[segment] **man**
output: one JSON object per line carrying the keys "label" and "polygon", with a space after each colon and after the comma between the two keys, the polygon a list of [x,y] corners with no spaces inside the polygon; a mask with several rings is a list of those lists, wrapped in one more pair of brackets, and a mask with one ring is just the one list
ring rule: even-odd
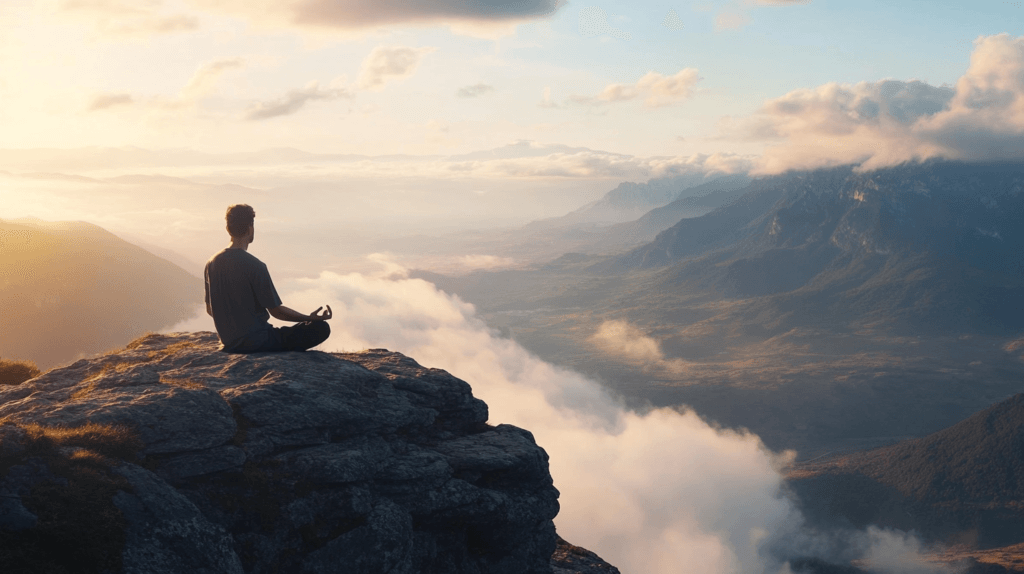
{"label": "man", "polygon": [[[325,341],[331,332],[327,321],[333,316],[330,306],[321,314],[322,306],[307,316],[282,305],[265,264],[246,251],[254,239],[254,209],[248,205],[240,204],[228,207],[226,215],[227,229],[232,243],[208,261],[204,270],[207,312],[212,316],[224,351],[236,353],[293,351],[304,351]],[[297,322],[294,326],[278,328],[271,326],[268,321],[270,315],[282,321]]]}

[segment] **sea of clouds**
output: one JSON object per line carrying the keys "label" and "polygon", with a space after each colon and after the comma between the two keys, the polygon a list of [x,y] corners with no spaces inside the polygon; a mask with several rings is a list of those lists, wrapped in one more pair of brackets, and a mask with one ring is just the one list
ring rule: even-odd
{"label": "sea of clouds", "polygon": [[[530,430],[550,456],[550,470],[560,493],[561,510],[555,521],[559,534],[573,543],[594,550],[626,574],[676,574],[683,571],[713,574],[788,572],[787,557],[815,556],[838,561],[857,559],[872,571],[894,573],[942,571],[922,559],[920,543],[910,534],[873,529],[859,532],[821,533],[808,529],[786,493],[781,472],[794,453],[770,453],[753,433],[713,428],[692,411],[667,409],[634,412],[597,383],[577,373],[542,361],[510,339],[500,337],[477,317],[473,306],[423,280],[409,278],[402,268],[378,256],[379,273],[322,273],[317,277],[287,281],[279,287],[286,305],[307,312],[329,303],[334,311],[331,338],[319,348],[326,351],[352,351],[380,347],[402,352],[426,366],[444,369],[472,384],[474,394],[489,404],[491,424],[508,423]],[[166,331],[214,329],[205,313],[193,320],[170,327]]]}

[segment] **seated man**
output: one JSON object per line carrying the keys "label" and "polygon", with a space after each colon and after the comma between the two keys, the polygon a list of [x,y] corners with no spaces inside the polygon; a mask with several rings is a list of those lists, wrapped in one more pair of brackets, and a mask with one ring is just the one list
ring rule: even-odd
{"label": "seated man", "polygon": [[[248,245],[254,241],[254,209],[248,205],[240,204],[229,207],[226,214],[227,229],[232,241],[229,246],[212,257],[205,266],[206,310],[213,318],[224,352],[241,353],[291,351],[304,351],[325,341],[331,332],[327,321],[333,316],[330,306],[320,315],[321,307],[308,316],[282,305],[265,264],[247,252]],[[271,315],[279,320],[297,322],[294,326],[275,328],[267,322]]]}

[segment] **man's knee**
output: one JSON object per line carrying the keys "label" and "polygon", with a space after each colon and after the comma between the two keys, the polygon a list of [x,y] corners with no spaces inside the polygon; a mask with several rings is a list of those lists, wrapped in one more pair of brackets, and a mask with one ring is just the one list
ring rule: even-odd
{"label": "man's knee", "polygon": [[318,335],[322,335],[325,340],[329,336],[331,331],[329,324],[325,321],[318,321],[313,323],[314,330]]}
{"label": "man's knee", "polygon": [[316,321],[311,324],[311,330],[314,335],[313,339],[317,342],[313,346],[317,345],[327,340],[330,334],[330,325],[325,321]]}

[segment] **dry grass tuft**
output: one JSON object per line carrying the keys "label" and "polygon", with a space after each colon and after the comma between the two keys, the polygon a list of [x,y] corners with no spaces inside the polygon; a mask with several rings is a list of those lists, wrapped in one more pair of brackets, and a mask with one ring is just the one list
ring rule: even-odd
{"label": "dry grass tuft", "polygon": [[110,458],[122,460],[133,460],[145,445],[129,427],[122,425],[105,425],[90,422],[77,427],[46,427],[34,424],[24,425],[29,437],[38,440],[44,440],[49,441],[57,447],[78,447]]}
{"label": "dry grass tuft", "polygon": [[161,375],[160,378],[161,383],[182,388],[193,390],[201,390],[207,388],[205,385],[190,378],[168,377]]}
{"label": "dry grass tuft", "polygon": [[160,335],[154,332],[148,332],[143,335],[137,338],[126,345],[125,349],[129,350],[133,350],[143,345],[148,342],[151,338],[155,337],[159,337]]}
{"label": "dry grass tuft", "polygon": [[82,382],[87,384],[70,395],[72,400],[79,400],[87,396],[96,390],[99,385],[98,381],[107,374],[114,373],[123,373],[130,369],[133,365],[128,362],[120,362],[116,363],[107,363],[100,369],[89,374]]}
{"label": "dry grass tuft", "polygon": [[0,385],[17,385],[25,381],[35,377],[41,373],[37,366],[32,361],[20,361],[0,359]]}
{"label": "dry grass tuft", "polygon": [[10,467],[28,462],[43,463],[54,480],[41,480],[34,484],[29,494],[22,497],[21,503],[39,519],[34,527],[22,531],[6,532],[0,539],[0,571],[9,572],[57,573],[120,571],[125,537],[125,519],[112,501],[118,491],[131,491],[130,483],[111,469],[121,460],[135,460],[144,444],[125,426],[89,423],[78,427],[49,427],[33,424],[21,426],[24,432],[16,439],[17,445],[2,445],[0,459],[0,477],[6,476]]}
{"label": "dry grass tuft", "polygon": [[164,349],[151,351],[148,355],[149,360],[157,360],[174,354],[180,351],[197,346],[197,342],[186,340],[168,346]]}

